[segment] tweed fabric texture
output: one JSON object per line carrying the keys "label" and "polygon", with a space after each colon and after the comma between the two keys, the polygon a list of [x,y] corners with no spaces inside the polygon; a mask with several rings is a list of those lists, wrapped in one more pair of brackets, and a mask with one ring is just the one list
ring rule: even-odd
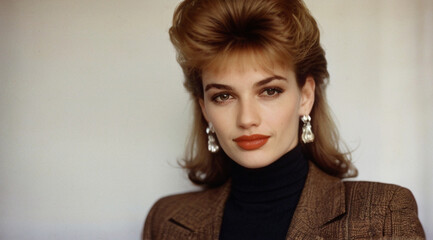
{"label": "tweed fabric texture", "polygon": [[[394,185],[374,182],[345,181],[327,174],[321,170],[311,162],[306,182],[285,239],[425,239],[425,235],[417,214],[417,207],[414,197],[408,189]],[[146,219],[143,232],[142,239],[147,240],[153,240],[188,239],[192,240],[205,239],[218,239],[221,225],[224,207],[230,191],[230,180],[220,187],[202,191],[182,194],[165,197],[157,201],[151,209]]]}

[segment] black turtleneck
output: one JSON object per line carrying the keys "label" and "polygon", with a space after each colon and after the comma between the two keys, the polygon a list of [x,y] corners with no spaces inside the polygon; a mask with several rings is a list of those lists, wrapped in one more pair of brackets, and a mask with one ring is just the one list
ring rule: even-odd
{"label": "black turtleneck", "polygon": [[231,191],[225,207],[220,234],[220,240],[233,239],[285,239],[288,230],[305,182],[308,171],[308,161],[304,158],[300,144],[279,159],[266,167],[255,169],[250,169],[243,167],[232,161],[232,180]]}

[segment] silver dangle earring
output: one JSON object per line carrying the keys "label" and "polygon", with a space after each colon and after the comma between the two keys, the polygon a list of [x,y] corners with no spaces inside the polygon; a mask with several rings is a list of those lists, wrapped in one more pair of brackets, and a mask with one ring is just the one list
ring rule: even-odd
{"label": "silver dangle earring", "polygon": [[302,136],[301,136],[303,143],[310,143],[314,141],[314,135],[312,131],[311,121],[311,117],[308,115],[303,115],[301,119],[304,124],[302,128]]}
{"label": "silver dangle earring", "polygon": [[209,125],[206,129],[206,132],[208,136],[208,150],[213,153],[215,153],[219,151],[219,147],[217,143],[216,142],[215,136],[213,135],[215,132],[215,130],[212,123],[210,122],[209,121]]}

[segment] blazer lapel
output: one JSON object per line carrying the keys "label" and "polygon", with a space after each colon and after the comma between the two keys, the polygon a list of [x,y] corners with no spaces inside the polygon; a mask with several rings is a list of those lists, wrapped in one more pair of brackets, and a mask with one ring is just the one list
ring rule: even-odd
{"label": "blazer lapel", "polygon": [[192,239],[200,238],[202,234],[206,235],[206,239],[218,239],[221,226],[225,203],[229,195],[231,181],[228,181],[220,187],[208,190],[202,194],[198,193],[197,198],[195,198],[184,206],[171,217],[170,221],[175,223],[192,232],[194,237]]}
{"label": "blazer lapel", "polygon": [[310,169],[309,170],[304,188],[301,194],[300,200],[296,209],[287,235],[287,239],[322,239],[319,236],[319,228],[339,216],[345,213],[345,194],[344,185],[339,178],[331,176],[321,171],[314,163],[310,162],[309,165]]}

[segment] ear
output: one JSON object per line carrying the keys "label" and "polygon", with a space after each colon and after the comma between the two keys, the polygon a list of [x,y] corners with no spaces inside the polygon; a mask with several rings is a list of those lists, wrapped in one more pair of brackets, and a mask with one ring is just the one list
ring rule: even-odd
{"label": "ear", "polygon": [[315,82],[313,77],[309,75],[306,79],[305,83],[301,90],[301,99],[300,103],[299,114],[300,116],[305,115],[309,115],[311,111],[314,104],[315,96]]}
{"label": "ear", "polygon": [[203,117],[205,118],[207,122],[209,122],[208,119],[205,106],[203,98],[199,98],[198,100],[202,113]]}

